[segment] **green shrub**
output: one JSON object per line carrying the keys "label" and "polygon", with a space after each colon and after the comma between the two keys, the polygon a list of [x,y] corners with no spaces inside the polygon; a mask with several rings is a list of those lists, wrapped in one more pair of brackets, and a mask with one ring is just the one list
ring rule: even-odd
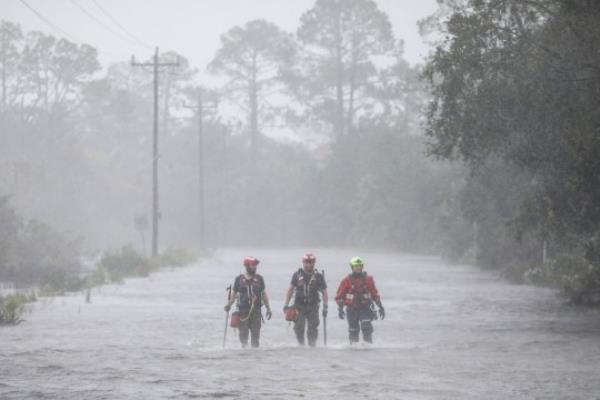
{"label": "green shrub", "polygon": [[194,263],[198,258],[199,256],[188,250],[179,248],[169,248],[159,255],[156,261],[155,261],[159,267],[165,267],[167,266],[176,267],[188,265]]}
{"label": "green shrub", "polygon": [[561,254],[546,263],[511,268],[506,270],[504,275],[518,281],[518,275],[522,276],[521,282],[544,286],[560,288],[562,295],[566,297],[570,302],[577,305],[594,306],[600,306],[600,266],[593,264],[584,257],[580,255],[568,254]]}
{"label": "green shrub", "polygon": [[554,272],[560,284],[562,293],[573,303],[578,305],[595,306],[600,305],[600,267],[579,256],[563,256],[557,257],[554,263]]}
{"label": "green shrub", "polygon": [[527,271],[532,267],[524,263],[514,262],[504,268],[501,272],[501,276],[513,283],[522,284],[526,282],[526,277]]}
{"label": "green shrub", "polygon": [[555,269],[556,265],[554,260],[545,263],[529,265],[525,269],[523,273],[523,281],[532,284],[542,286],[559,287],[561,280]]}
{"label": "green shrub", "polygon": [[67,292],[76,292],[82,290],[85,286],[86,279],[73,274],[67,270],[62,268],[55,268],[57,269],[42,271],[39,285],[40,295],[45,296],[63,295]]}
{"label": "green shrub", "polygon": [[121,282],[124,278],[134,276],[146,276],[155,268],[149,259],[140,254],[130,245],[117,250],[109,250],[103,255],[98,265],[99,271],[97,276],[104,273],[109,282]]}
{"label": "green shrub", "polygon": [[88,275],[82,284],[81,288],[85,287],[89,288],[102,285],[108,282],[121,282],[124,278],[131,277],[144,277],[149,275],[153,271],[166,266],[181,266],[188,265],[196,261],[199,256],[185,249],[168,249],[164,252],[154,259],[150,259],[137,252],[130,244],[119,249],[113,250],[107,250],[103,255],[98,264],[96,269]]}
{"label": "green shrub", "polygon": [[15,325],[23,321],[21,318],[25,310],[26,303],[32,300],[27,295],[23,294],[14,294],[4,297],[0,296],[0,325]]}
{"label": "green shrub", "polygon": [[16,283],[21,286],[39,286],[45,291],[51,293],[60,293],[78,288],[81,280],[79,277],[81,269],[80,256],[81,239],[69,238],[57,231],[49,225],[37,220],[26,221],[19,217],[8,204],[8,197],[0,195],[0,280]]}
{"label": "green shrub", "polygon": [[99,266],[89,274],[86,278],[86,285],[85,283],[86,288],[97,287],[95,286],[100,286],[106,283],[108,279],[106,275],[106,270]]}

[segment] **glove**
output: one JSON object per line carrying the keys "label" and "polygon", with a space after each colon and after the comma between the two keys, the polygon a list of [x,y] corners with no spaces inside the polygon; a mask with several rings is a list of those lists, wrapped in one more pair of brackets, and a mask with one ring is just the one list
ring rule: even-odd
{"label": "glove", "polygon": [[323,305],[322,312],[323,319],[324,318],[326,318],[328,313],[328,307],[327,305]]}
{"label": "glove", "polygon": [[270,320],[272,316],[272,312],[270,308],[267,308],[266,312],[265,316],[266,314],[266,319],[269,320]]}
{"label": "glove", "polygon": [[381,306],[380,305],[378,312],[379,312],[379,316],[381,320],[384,320],[385,318],[385,309]]}
{"label": "glove", "polygon": [[226,304],[224,307],[225,312],[229,312],[231,308],[231,305],[230,304]]}
{"label": "glove", "polygon": [[339,307],[338,310],[338,314],[339,318],[343,320],[345,317],[345,313],[342,307]]}
{"label": "glove", "polygon": [[286,304],[283,308],[283,311],[285,314],[290,307],[287,305]]}

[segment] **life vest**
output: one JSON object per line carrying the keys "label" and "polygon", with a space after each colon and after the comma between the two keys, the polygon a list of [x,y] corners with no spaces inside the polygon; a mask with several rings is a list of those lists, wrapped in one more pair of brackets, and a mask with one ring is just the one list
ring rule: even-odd
{"label": "life vest", "polygon": [[243,273],[239,277],[239,296],[237,305],[240,310],[247,310],[253,306],[259,308],[261,304],[262,288],[260,275],[256,274],[248,278]]}
{"label": "life vest", "polygon": [[295,288],[295,303],[298,305],[307,305],[318,304],[319,300],[318,290],[317,285],[317,278],[319,273],[316,271],[314,271],[310,274],[306,273],[301,267],[297,272],[297,282]]}
{"label": "life vest", "polygon": [[367,284],[367,274],[364,272],[357,276],[349,273],[348,278],[350,285],[350,289],[346,292],[343,300],[345,305],[350,306],[370,305],[373,300],[369,288]]}

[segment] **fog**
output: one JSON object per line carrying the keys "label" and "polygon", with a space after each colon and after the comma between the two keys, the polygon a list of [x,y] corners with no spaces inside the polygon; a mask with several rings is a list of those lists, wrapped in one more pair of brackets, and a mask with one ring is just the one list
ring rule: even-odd
{"label": "fog", "polygon": [[[418,80],[418,68],[406,62],[404,38],[393,36],[408,14],[412,20],[411,45],[421,42],[421,55],[427,51],[417,33],[417,20],[427,15],[430,4],[406,12],[407,6],[382,1],[382,9],[364,18],[384,18],[384,24],[361,39],[369,47],[378,34],[382,44],[361,50],[353,61],[348,54],[340,58],[339,73],[348,75],[339,84],[342,95],[337,101],[336,84],[327,65],[329,56],[311,51],[330,51],[302,17],[314,4],[297,1],[295,20],[269,2],[256,4],[266,15],[232,4],[203,8],[183,2],[175,7],[154,2],[143,8],[135,2],[124,3],[64,2],[51,7],[39,2],[6,2],[6,15],[16,19],[4,21],[7,55],[4,59],[2,193],[10,196],[9,204],[25,217],[43,221],[71,237],[81,237],[88,251],[131,244],[148,254],[152,242],[153,206],[153,47],[139,48],[151,40],[173,44],[173,48],[160,48],[158,55],[157,139],[158,247],[217,247],[227,245],[355,244],[368,245],[424,246],[436,229],[423,226],[415,239],[402,226],[415,225],[422,188],[408,188],[417,174],[430,174],[436,163],[425,159],[420,121],[427,94]],[[201,21],[211,21],[211,15],[224,19],[217,25],[197,24],[202,39],[192,33],[182,43],[177,29],[155,27],[148,39],[139,37],[149,29],[144,21],[172,18],[162,23],[189,31],[189,11],[197,12]],[[372,238],[372,230],[393,212],[395,221],[390,228],[399,239]],[[104,64],[105,54],[132,49],[130,41],[137,44],[128,57]],[[402,151],[381,155],[377,148],[388,141]],[[243,70],[251,65],[244,46],[258,56],[254,72]],[[391,184],[399,195],[392,200],[379,199]],[[108,46],[93,48],[72,38],[89,37],[91,41]],[[300,31],[288,31],[267,20],[268,16]],[[367,202],[381,209],[372,218],[367,215]],[[388,95],[404,86],[410,88],[395,99]],[[235,15],[223,13],[225,7],[241,7]],[[370,156],[383,158],[379,167],[368,161]],[[403,17],[392,21],[384,10]],[[189,60],[205,60],[209,53],[208,63],[194,64]],[[357,138],[372,135],[363,146]],[[198,113],[199,101],[203,101],[201,121]],[[326,29],[327,20],[315,22]],[[98,34],[90,38],[87,27]],[[134,219],[146,221],[135,227]],[[126,13],[136,9],[136,18]],[[165,36],[156,38],[160,28]]]}
{"label": "fog", "polygon": [[[590,398],[598,391],[600,266],[600,2],[585,0],[346,0],[167,1],[151,0],[4,0],[0,16],[0,339],[0,398],[285,398],[342,395],[348,398]],[[296,303],[303,284],[306,309],[297,311],[320,336],[329,320],[330,344],[307,342],[324,348],[315,358],[297,346],[286,318],[293,292]],[[261,349],[253,353],[233,333],[220,345],[221,335],[229,332],[230,311],[241,312],[246,291],[248,326],[265,324]],[[258,365],[265,373],[258,388],[249,374]],[[223,371],[234,371],[232,389]],[[326,269],[330,300],[324,293]]]}

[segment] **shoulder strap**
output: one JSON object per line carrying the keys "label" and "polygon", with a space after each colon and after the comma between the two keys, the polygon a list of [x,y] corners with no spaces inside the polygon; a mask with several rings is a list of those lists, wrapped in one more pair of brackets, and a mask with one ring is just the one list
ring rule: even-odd
{"label": "shoulder strap", "polygon": [[353,274],[349,274],[349,279],[351,286],[353,292],[355,289],[362,290],[360,291],[368,290],[368,281],[366,272],[364,272],[355,279],[360,283],[357,285],[354,284]]}

